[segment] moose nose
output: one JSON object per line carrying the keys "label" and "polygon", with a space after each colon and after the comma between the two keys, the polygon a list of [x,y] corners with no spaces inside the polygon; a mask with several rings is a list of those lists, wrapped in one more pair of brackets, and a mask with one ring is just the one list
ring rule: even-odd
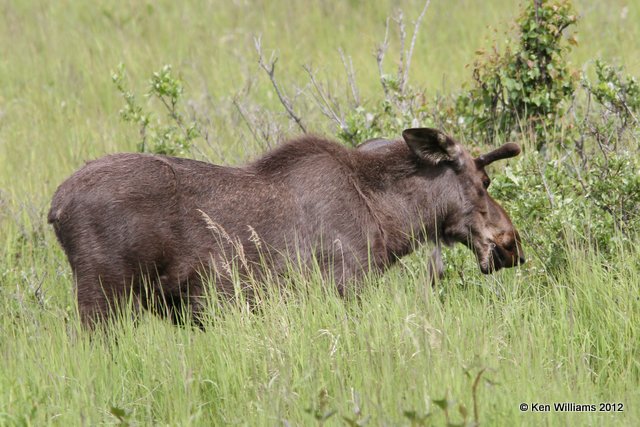
{"label": "moose nose", "polygon": [[518,264],[522,265],[523,264],[527,261],[526,260],[524,256],[523,255],[519,255]]}

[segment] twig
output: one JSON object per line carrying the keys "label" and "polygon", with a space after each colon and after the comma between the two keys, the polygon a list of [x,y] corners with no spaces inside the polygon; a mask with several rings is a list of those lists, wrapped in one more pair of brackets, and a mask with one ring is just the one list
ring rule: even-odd
{"label": "twig", "polygon": [[309,76],[316,93],[318,93],[314,97],[322,111],[325,115],[335,121],[342,129],[346,129],[346,125],[344,121],[341,117],[339,113],[335,109],[335,101],[333,108],[330,102],[330,95],[325,95],[325,94],[321,86],[317,81],[313,72],[309,65],[302,66]]}
{"label": "twig", "polygon": [[[585,132],[584,130],[587,126],[587,122],[589,117],[591,105],[591,94],[587,89],[586,93],[587,99],[586,110],[583,118],[581,122],[578,118],[578,116],[575,108],[572,108],[574,118],[574,122],[578,124],[580,130],[579,134],[579,138],[575,141],[576,146],[576,150],[580,158],[581,166],[583,169],[587,164],[587,157],[585,153]],[[574,96],[571,104],[575,104],[577,98]]]}
{"label": "twig", "polygon": [[171,105],[166,101],[165,96],[159,95],[156,97],[158,97],[167,110],[170,118],[174,120],[178,126],[184,136],[187,137],[188,133],[184,125],[184,122],[181,115],[176,111],[176,107],[177,103],[176,100],[172,99],[170,100]]}
{"label": "twig", "polygon": [[479,412],[478,407],[477,390],[480,380],[482,376],[486,370],[486,368],[482,368],[478,373],[473,383],[472,388],[472,394],[474,414],[474,419],[475,425],[479,425]]}
{"label": "twig", "polygon": [[540,174],[542,182],[546,192],[552,209],[556,206],[555,205],[554,197],[549,187],[543,172],[538,163],[536,161],[536,165]]}
{"label": "twig", "polygon": [[39,277],[39,280],[37,274],[34,275],[38,281],[37,287],[33,288],[32,287],[34,296],[40,307],[43,308],[45,307],[45,300],[44,293],[42,289],[43,284],[47,274],[45,271],[40,279]]}
{"label": "twig", "polygon": [[[213,144],[210,130],[213,126],[210,116],[209,111],[205,105],[207,104],[211,105],[211,96],[206,88],[201,103],[189,101],[188,106],[190,109],[190,121],[197,124],[199,133],[207,146],[216,154],[218,161],[226,162],[226,158],[219,144]],[[207,154],[196,144],[190,146],[196,153],[209,162],[213,162],[211,157]],[[207,109],[207,111],[203,111],[203,109]]]}
{"label": "twig", "polygon": [[378,48],[376,54],[376,61],[377,61],[380,80],[386,97],[388,94],[388,89],[383,68],[383,63],[384,57],[388,48],[389,21],[387,17],[385,27],[385,34],[383,42]]}
{"label": "twig", "polygon": [[397,18],[394,19],[398,25],[400,37],[400,53],[398,69],[398,74],[397,76],[400,81],[401,94],[404,84],[401,80],[403,79],[405,67],[404,60],[405,62],[405,50],[406,32],[404,22],[404,16],[402,10],[398,10]]}
{"label": "twig", "polygon": [[406,58],[406,64],[404,70],[404,74],[402,80],[401,92],[404,93],[405,89],[409,76],[409,71],[412,57],[415,45],[417,38],[418,31],[421,25],[423,19],[430,4],[431,0],[426,0],[425,4],[421,13],[415,23],[411,43]]}
{"label": "twig", "polygon": [[640,123],[639,119],[637,118],[630,107],[629,107],[625,96],[625,100],[622,101],[622,105],[624,109],[628,116],[630,116],[635,123],[638,124]]}
{"label": "twig", "polygon": [[[585,195],[588,195],[588,190],[587,185],[582,176],[580,172],[580,165],[577,164],[574,158],[571,154],[571,150],[561,141],[561,146],[565,151],[565,159],[569,159],[571,166],[575,172],[578,181],[583,190]],[[579,156],[581,154],[579,151]],[[575,117],[575,112],[574,115]]]}
{"label": "twig", "polygon": [[263,56],[260,37],[256,37],[254,40],[256,50],[258,54],[259,65],[268,75],[279,99],[281,103],[287,112],[291,119],[293,119],[303,133],[308,133],[300,118],[294,111],[290,101],[282,91],[277,83],[275,76],[275,65],[278,59],[272,55],[269,61],[269,65],[266,64]]}
{"label": "twig", "polygon": [[534,0],[535,12],[536,23],[539,23],[539,10],[542,5],[542,0]]}
{"label": "twig", "polygon": [[356,107],[360,106],[360,98],[358,89],[355,80],[355,74],[353,65],[351,57],[345,57],[343,50],[339,47],[338,51],[340,55],[347,77],[348,81],[355,104],[355,108]]}
{"label": "twig", "polygon": [[238,101],[235,96],[232,101],[238,112],[240,116],[247,126],[255,141],[261,146],[263,140],[266,144],[269,149],[270,147],[270,141],[264,138],[260,139],[257,134],[252,123],[247,116],[247,113]]}

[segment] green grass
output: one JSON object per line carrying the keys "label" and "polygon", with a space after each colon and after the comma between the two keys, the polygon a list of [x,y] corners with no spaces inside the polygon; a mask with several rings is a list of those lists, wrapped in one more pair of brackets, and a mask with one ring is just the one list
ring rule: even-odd
{"label": "green grass", "polygon": [[[431,401],[448,397],[454,401],[450,420],[460,422],[459,404],[473,414],[472,384],[478,373],[485,370],[477,390],[478,418],[483,425],[543,424],[590,425],[633,425],[640,417],[638,408],[640,365],[638,350],[640,311],[640,250],[621,246],[611,261],[573,244],[567,249],[573,262],[554,277],[523,269],[483,278],[475,277],[464,287],[452,277],[434,291],[425,285],[425,257],[418,257],[368,284],[360,301],[345,302],[315,282],[287,299],[267,294],[263,310],[251,312],[232,306],[213,311],[205,332],[176,327],[155,317],[145,317],[137,327],[125,320],[116,327],[111,340],[79,332],[70,292],[60,290],[71,280],[55,242],[46,239],[40,248],[29,245],[22,251],[33,255],[16,261],[16,269],[2,279],[19,287],[4,289],[1,346],[3,360],[0,423],[36,425],[115,422],[111,407],[122,409],[128,421],[144,424],[205,425],[226,423],[256,425],[312,424],[315,418],[307,411],[336,412],[328,421],[339,424],[341,417],[369,419],[370,425],[410,423],[404,412],[430,413],[435,425],[444,424],[444,412]],[[624,413],[520,413],[519,404],[566,402],[584,403],[624,402]],[[40,301],[35,290],[41,278],[44,295]]]}
{"label": "green grass", "polygon": [[[262,152],[234,110],[230,100],[252,81],[244,102],[281,112],[267,79],[258,69],[252,37],[261,33],[265,50],[278,49],[277,76],[289,92],[308,83],[301,65],[311,63],[323,79],[335,86],[337,97],[347,97],[338,47],[352,56],[362,97],[375,100],[381,95],[373,51],[384,35],[384,20],[399,2],[213,2],[138,2],[127,8],[104,2],[4,2],[0,17],[0,351],[0,425],[86,425],[128,423],[134,425],[317,424],[314,415],[335,412],[326,422],[332,425],[347,424],[342,417],[369,421],[368,425],[411,425],[410,412],[439,426],[445,423],[444,411],[432,401],[446,397],[457,402],[449,409],[451,422],[461,422],[460,403],[473,420],[472,381],[484,369],[475,394],[481,425],[640,425],[640,247],[621,243],[613,255],[605,257],[578,238],[565,244],[570,262],[564,268],[549,272],[534,258],[522,268],[481,277],[468,250],[447,251],[450,266],[443,282],[434,291],[425,285],[427,250],[409,257],[383,277],[367,283],[360,302],[344,302],[312,278],[308,289],[286,300],[271,295],[259,313],[229,307],[213,314],[206,332],[176,327],[155,317],[145,317],[137,327],[126,320],[114,330],[115,338],[91,337],[79,330],[69,267],[44,217],[52,194],[58,184],[85,161],[110,152],[134,150],[137,130],[121,121],[117,113],[123,103],[110,79],[119,62],[126,64],[132,84],[141,95],[151,72],[170,62],[186,84],[186,93],[212,121],[214,146],[200,145],[201,155],[229,164],[240,164]],[[446,2],[434,0],[427,13],[413,60],[411,81],[432,93],[455,90],[470,77],[465,66],[492,33],[485,26],[501,27],[519,13],[512,1]],[[640,3],[583,1],[575,4],[582,17],[578,30],[580,44],[571,57],[577,67],[598,56],[625,65],[630,73],[640,76]],[[520,413],[520,402],[624,403],[624,413]],[[297,100],[313,131],[328,133],[335,131],[308,101]],[[409,22],[418,15],[422,2],[400,1]],[[388,71],[395,71],[397,36],[385,60]],[[284,117],[276,116],[286,135],[297,133]]]}

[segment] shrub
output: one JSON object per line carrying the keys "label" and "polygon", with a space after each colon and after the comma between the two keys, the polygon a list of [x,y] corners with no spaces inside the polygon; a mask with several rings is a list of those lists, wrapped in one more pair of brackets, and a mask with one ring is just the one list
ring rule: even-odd
{"label": "shrub", "polygon": [[594,112],[589,111],[585,112],[587,128],[583,130],[591,134],[600,146],[612,150],[616,150],[618,141],[622,138],[624,133],[630,130],[637,132],[640,124],[640,86],[635,77],[625,74],[622,67],[616,67],[597,59],[595,63],[596,82],[592,82],[583,77],[582,85],[588,95],[594,99],[597,104]]}
{"label": "shrub", "polygon": [[471,89],[456,98],[456,112],[460,118],[459,122],[466,131],[473,136],[479,136],[489,143],[499,133],[507,135],[520,127],[532,131],[537,137],[538,148],[542,147],[547,139],[543,137],[556,126],[556,120],[565,110],[567,102],[573,95],[578,74],[568,67],[566,57],[575,41],[575,37],[563,38],[563,31],[577,22],[570,0],[551,1],[543,0],[531,2],[517,21],[518,40],[514,41],[507,37],[506,45],[501,53],[496,45],[489,51],[477,50],[478,58],[473,65],[473,83]]}
{"label": "shrub", "polygon": [[616,239],[622,236],[631,236],[640,231],[640,160],[626,152],[612,153],[607,156],[593,156],[588,170],[581,170],[579,163],[562,156],[543,162],[537,152],[530,152],[511,162],[502,173],[492,177],[491,193],[502,202],[515,224],[519,225],[524,239],[540,261],[551,270],[562,267],[565,261],[566,231],[575,236],[581,236],[605,254],[611,254],[616,248]]}
{"label": "shrub", "polygon": [[368,139],[384,136],[401,134],[402,130],[409,128],[428,125],[431,121],[428,106],[423,93],[411,87],[403,93],[396,92],[395,88],[391,88],[393,98],[389,99],[385,98],[372,107],[359,106],[347,114],[343,124],[340,128],[337,135],[339,139],[348,144],[354,146]]}
{"label": "shrub", "polygon": [[640,88],[634,76],[624,75],[622,67],[615,67],[600,60],[596,60],[595,69],[598,81],[593,85],[585,80],[585,85],[600,104],[604,106],[611,112],[616,114],[622,118],[625,123],[632,121],[638,123],[637,115],[640,110]]}
{"label": "shrub", "polygon": [[154,72],[149,82],[147,97],[151,100],[159,101],[166,111],[169,121],[166,123],[156,118],[152,112],[139,105],[133,92],[126,87],[126,73],[124,65],[120,64],[117,71],[112,74],[112,79],[117,89],[125,99],[125,105],[119,113],[124,121],[138,126],[140,139],[137,145],[138,151],[170,155],[185,155],[189,152],[193,140],[200,136],[199,125],[194,121],[187,123],[180,109],[180,103],[183,92],[182,82],[172,74],[171,65],[165,65],[159,72]]}

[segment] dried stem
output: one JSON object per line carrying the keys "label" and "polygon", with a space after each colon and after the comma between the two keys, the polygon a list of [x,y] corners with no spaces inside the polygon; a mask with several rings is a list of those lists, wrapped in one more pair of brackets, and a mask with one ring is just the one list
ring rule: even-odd
{"label": "dried stem", "polygon": [[356,107],[360,106],[360,97],[358,89],[355,80],[355,74],[353,65],[351,57],[346,57],[342,49],[340,48],[338,49],[347,77],[348,81],[354,101]]}
{"label": "dried stem", "polygon": [[397,18],[394,19],[398,25],[400,38],[400,55],[398,69],[398,78],[400,81],[400,88],[402,89],[404,87],[404,83],[400,80],[403,78],[405,67],[405,50],[406,32],[404,22],[404,16],[401,10],[398,13]]}
{"label": "dried stem", "polygon": [[385,27],[385,34],[384,39],[382,43],[378,48],[376,54],[376,59],[378,66],[379,75],[383,90],[386,97],[388,94],[388,89],[383,68],[383,63],[384,57],[388,49],[389,19],[387,17]]}
{"label": "dried stem", "polygon": [[232,101],[238,112],[240,116],[247,126],[255,141],[260,145],[262,145],[262,141],[266,142],[267,147],[270,148],[270,143],[268,139],[261,140],[258,136],[253,123],[249,120],[247,113],[243,106],[239,102],[235,96]]}
{"label": "dried stem", "polygon": [[245,105],[236,96],[233,100],[234,105],[238,111],[241,119],[249,129],[255,141],[264,148],[270,149],[274,147],[280,138],[282,132],[277,120],[275,120],[271,111],[265,111],[259,108]]}
{"label": "dried stem", "polygon": [[546,179],[544,172],[540,167],[540,165],[536,162],[537,167],[544,187],[547,194],[551,209],[555,208],[555,200],[552,192],[551,191]]}
{"label": "dried stem", "polygon": [[184,137],[188,139],[188,131],[185,127],[184,122],[182,117],[176,109],[177,105],[177,100],[173,98],[168,102],[165,96],[159,95],[157,96],[165,107],[171,119],[174,120]]}
{"label": "dried stem", "polygon": [[478,405],[477,390],[480,380],[482,376],[486,370],[486,368],[482,368],[478,373],[473,383],[472,388],[472,394],[474,414],[474,419],[475,425],[479,425],[479,412]]}
{"label": "dried stem", "polygon": [[417,39],[417,35],[423,19],[430,4],[431,0],[426,0],[425,4],[421,13],[415,23],[411,43],[406,58],[406,64],[404,68],[404,74],[402,78],[402,83],[401,90],[403,94],[409,77],[409,70],[411,65],[411,61],[415,45]]}
{"label": "dried stem", "polygon": [[[427,0],[419,16],[414,25],[412,37],[408,49],[406,49],[407,36],[403,11],[398,11],[396,18],[392,18],[398,26],[400,40],[400,53],[397,77],[399,85],[399,95],[405,94],[407,84],[409,79],[409,72],[419,30],[431,0]],[[380,79],[386,96],[388,99],[389,91],[383,68],[383,60],[388,49],[389,21],[387,17],[385,28],[385,35],[383,43],[377,48],[376,57]]]}
{"label": "dried stem", "polygon": [[323,114],[336,122],[342,129],[346,129],[346,125],[338,110],[339,109],[335,101],[332,101],[331,96],[323,90],[322,86],[317,81],[314,73],[310,66],[306,65],[302,67],[307,73],[315,90],[314,97]]}
{"label": "dried stem", "polygon": [[257,36],[254,40],[256,51],[258,54],[259,65],[268,75],[279,99],[281,103],[290,117],[298,126],[303,133],[308,133],[302,122],[301,118],[294,112],[293,107],[290,101],[280,88],[275,78],[275,65],[278,59],[272,52],[272,54],[268,65],[264,60],[261,44],[261,38]]}

